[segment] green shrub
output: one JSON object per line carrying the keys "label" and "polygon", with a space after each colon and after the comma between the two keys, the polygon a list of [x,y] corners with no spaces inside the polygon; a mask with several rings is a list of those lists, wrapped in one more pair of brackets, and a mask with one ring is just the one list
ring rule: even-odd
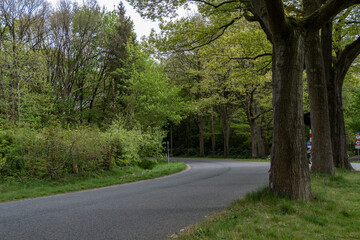
{"label": "green shrub", "polygon": [[81,129],[67,131],[67,137],[69,140],[69,150],[70,148],[68,159],[69,157],[69,168],[74,174],[89,172],[97,172],[101,170],[104,166],[104,159],[106,159],[108,146],[105,135],[98,130],[91,129],[87,128],[79,128]]}
{"label": "green shrub", "polygon": [[156,160],[150,159],[143,159],[137,164],[140,168],[147,169],[152,169],[155,165],[156,167],[157,162]]}
{"label": "green shrub", "polygon": [[105,132],[101,132],[97,129],[84,127],[80,127],[73,129],[66,129],[56,124],[52,126],[38,130],[27,128],[14,128],[10,130],[0,130],[0,173],[2,177],[9,178],[13,177],[20,178],[24,177],[47,178],[53,179],[62,177],[66,174],[80,174],[95,173],[105,170],[109,170],[114,164],[121,166],[139,165],[139,166],[147,169],[153,166],[153,161],[141,161],[140,159],[145,157],[160,158],[162,150],[162,140],[165,132],[155,129],[148,129],[148,131],[144,132],[137,128],[129,129],[124,128],[121,124],[115,123]]}
{"label": "green shrub", "polygon": [[142,137],[141,132],[135,129],[133,130],[128,130],[124,129],[121,125],[117,124],[113,124],[107,132],[107,135],[110,140],[110,147],[112,154],[111,154],[114,159],[115,163],[120,166],[127,166],[132,165],[139,161],[140,158],[139,153],[139,149],[142,141]]}
{"label": "green shrub", "polygon": [[139,154],[142,157],[149,157],[158,159],[162,159],[164,157],[162,153],[164,148],[162,142],[165,136],[165,131],[158,129],[147,128],[149,129],[141,135],[143,135],[143,136]]}

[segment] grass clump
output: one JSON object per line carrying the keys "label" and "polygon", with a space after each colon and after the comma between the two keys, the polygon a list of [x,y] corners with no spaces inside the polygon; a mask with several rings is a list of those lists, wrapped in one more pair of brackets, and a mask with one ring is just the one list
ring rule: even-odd
{"label": "grass clump", "polygon": [[147,160],[151,161],[151,167],[149,170],[149,165],[150,163],[146,162],[143,167],[138,166],[118,167],[109,170],[91,174],[83,175],[78,175],[68,174],[62,178],[54,179],[38,179],[34,178],[16,179],[9,179],[0,181],[0,202],[51,195],[56,194],[83,190],[119,184],[154,178],[167,175],[178,172],[185,169],[186,165],[181,162],[172,162],[168,163],[163,161],[156,161]]}
{"label": "grass clump", "polygon": [[184,233],[177,237],[180,239],[289,239],[360,239],[360,173],[340,170],[337,171],[335,176],[316,175],[312,175],[312,186],[315,197],[313,201],[308,202],[293,200],[283,196],[279,196],[272,193],[269,188],[263,188],[258,191],[247,194],[244,198],[235,202],[227,209],[221,213],[216,214],[205,221],[197,224],[191,227]]}

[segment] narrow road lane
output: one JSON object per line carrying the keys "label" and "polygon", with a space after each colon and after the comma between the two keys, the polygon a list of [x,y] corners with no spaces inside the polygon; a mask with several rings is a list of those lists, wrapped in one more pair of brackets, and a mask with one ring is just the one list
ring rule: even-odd
{"label": "narrow road lane", "polygon": [[0,204],[0,240],[43,239],[122,239],[126,240],[137,239],[157,240],[163,239],[185,227],[203,219],[207,216],[226,207],[233,201],[248,192],[256,189],[267,184],[268,178],[269,163],[257,163],[199,159],[193,160],[183,159],[192,169],[171,176],[145,181],[92,190]]}

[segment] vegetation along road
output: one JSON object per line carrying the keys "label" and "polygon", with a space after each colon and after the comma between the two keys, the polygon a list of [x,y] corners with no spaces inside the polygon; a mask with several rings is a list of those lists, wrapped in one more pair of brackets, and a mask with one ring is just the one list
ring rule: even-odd
{"label": "vegetation along road", "polygon": [[165,239],[173,233],[179,232],[183,228],[205,218],[207,216],[226,207],[233,201],[244,194],[267,184],[268,180],[268,172],[270,164],[265,162],[243,162],[219,160],[189,159],[183,159],[192,169],[171,176],[140,182],[60,195],[5,203],[0,204],[0,239],[127,239]]}

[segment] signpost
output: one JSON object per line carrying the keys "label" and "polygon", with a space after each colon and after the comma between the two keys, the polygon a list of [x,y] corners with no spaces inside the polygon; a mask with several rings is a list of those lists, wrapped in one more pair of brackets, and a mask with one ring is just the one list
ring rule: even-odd
{"label": "signpost", "polygon": [[359,156],[360,142],[360,132],[356,132],[355,137],[355,149],[357,149],[358,156]]}

